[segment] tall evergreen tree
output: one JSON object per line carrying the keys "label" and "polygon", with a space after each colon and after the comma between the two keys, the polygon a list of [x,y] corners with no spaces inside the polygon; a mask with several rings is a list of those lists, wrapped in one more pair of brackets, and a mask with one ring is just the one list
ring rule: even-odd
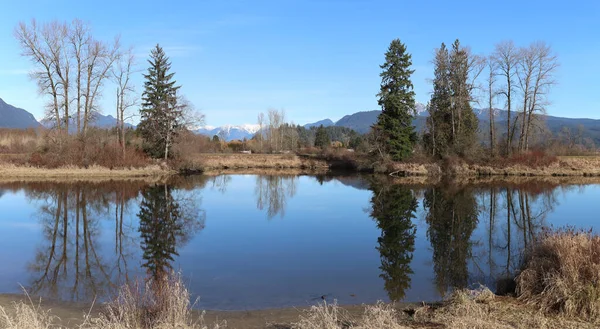
{"label": "tall evergreen tree", "polygon": [[478,124],[478,120],[471,106],[472,97],[471,93],[473,88],[469,81],[469,75],[474,69],[474,57],[471,57],[467,49],[461,46],[457,39],[449,52],[444,43],[436,51],[434,62],[435,67],[433,85],[433,92],[429,106],[430,115],[427,121],[427,132],[424,137],[424,144],[433,156],[442,157],[450,153],[463,155],[473,147],[476,142]]}
{"label": "tall evergreen tree", "polygon": [[331,142],[328,134],[324,126],[320,125],[317,129],[315,137],[315,147],[323,148],[327,148],[330,144]]}
{"label": "tall evergreen tree", "polygon": [[182,108],[178,105],[177,92],[180,86],[176,86],[176,82],[173,78],[175,73],[170,72],[171,64],[163,49],[157,44],[151,52],[148,71],[144,76],[145,80],[144,85],[144,91],[142,95],[142,106],[140,110],[141,120],[138,128],[144,141],[144,150],[153,157],[167,159],[169,156],[169,151],[180,127],[183,116]]}
{"label": "tall evergreen tree", "polygon": [[385,54],[385,63],[381,66],[381,83],[378,102],[382,109],[377,122],[373,127],[375,131],[383,136],[381,142],[385,152],[389,154],[393,160],[400,161],[412,153],[417,137],[412,122],[415,110],[415,96],[411,76],[414,70],[410,69],[412,64],[411,55],[407,52],[406,47],[399,39],[394,39]]}
{"label": "tall evergreen tree", "polygon": [[452,96],[453,130],[454,134],[454,151],[460,155],[464,155],[467,151],[473,147],[477,139],[478,120],[470,104],[472,99],[471,92],[473,88],[469,81],[469,75],[472,64],[468,50],[460,45],[458,38],[453,44],[450,56],[450,65],[449,69],[450,85]]}
{"label": "tall evergreen tree", "polygon": [[443,42],[440,48],[436,50],[434,61],[435,71],[434,69],[433,91],[429,105],[428,110],[430,114],[426,121],[428,132],[425,136],[424,141],[431,154],[435,156],[440,157],[446,154],[452,141],[452,127],[451,96],[449,70],[449,57],[448,50]]}

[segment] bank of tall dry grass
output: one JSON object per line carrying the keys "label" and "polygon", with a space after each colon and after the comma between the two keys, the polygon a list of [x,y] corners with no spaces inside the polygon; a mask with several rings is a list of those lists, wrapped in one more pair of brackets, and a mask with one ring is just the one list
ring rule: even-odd
{"label": "bank of tall dry grass", "polygon": [[43,309],[40,304],[36,304],[30,299],[26,302],[16,302],[11,310],[0,306],[0,328],[13,329],[47,329],[51,328],[108,329],[218,329],[227,327],[226,322],[216,323],[209,325],[204,322],[203,315],[194,316],[190,299],[190,295],[178,273],[156,281],[150,280],[144,283],[123,286],[115,300],[109,303],[96,315],[92,316],[90,312],[82,315],[83,319],[79,325],[69,326],[48,310]]}
{"label": "bank of tall dry grass", "polygon": [[548,230],[542,233],[537,243],[527,252],[523,271],[516,278],[518,295],[520,300],[534,306],[545,313],[555,313],[570,317],[580,317],[591,321],[600,322],[600,237],[590,232],[577,231],[573,229],[562,229],[557,231]]}

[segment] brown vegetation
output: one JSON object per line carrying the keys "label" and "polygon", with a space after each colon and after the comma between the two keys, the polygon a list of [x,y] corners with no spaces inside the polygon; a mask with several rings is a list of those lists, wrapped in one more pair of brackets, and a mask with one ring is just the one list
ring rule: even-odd
{"label": "brown vegetation", "polygon": [[192,161],[198,161],[205,170],[234,169],[242,169],[255,168],[269,169],[278,168],[283,169],[287,168],[306,169],[327,169],[328,165],[324,161],[315,159],[303,158],[299,157],[294,154],[202,154]]}
{"label": "brown vegetation", "polygon": [[556,231],[547,230],[538,237],[539,241],[527,252],[523,270],[516,279],[517,285],[517,291],[520,300],[532,305],[547,313],[556,313],[570,317],[596,321],[600,319],[600,236],[588,232],[576,231],[572,229],[565,229]]}

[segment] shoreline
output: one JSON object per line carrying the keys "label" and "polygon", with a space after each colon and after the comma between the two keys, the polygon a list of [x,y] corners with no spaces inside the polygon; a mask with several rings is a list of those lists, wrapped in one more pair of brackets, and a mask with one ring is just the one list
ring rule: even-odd
{"label": "shoreline", "polygon": [[[497,177],[600,177],[600,157],[559,157],[557,161],[545,166],[534,167],[522,165],[514,165],[495,167],[483,164],[471,164],[461,161],[444,166],[439,163],[427,163],[395,162],[384,166],[369,168],[359,167],[349,159],[340,166],[340,160],[329,160],[289,154],[204,154],[191,161],[192,167],[201,169],[191,174],[198,173],[212,175],[236,173],[241,174],[276,174],[292,175],[311,174],[323,174],[334,172],[383,174],[398,177],[423,177],[434,180],[453,179],[487,179]],[[0,181],[7,180],[85,180],[100,179],[165,178],[187,172],[185,169],[179,171],[156,164],[141,168],[115,169],[97,166],[91,166],[87,168],[73,167],[64,167],[51,169],[0,163]]]}
{"label": "shoreline", "polygon": [[[270,328],[289,328],[292,323],[297,322],[300,316],[311,308],[308,306],[296,307],[273,308],[250,310],[208,310],[192,309],[192,316],[198,318],[203,314],[204,322],[208,324],[218,323],[223,321],[227,322],[227,328],[245,328],[249,329]],[[60,319],[60,325],[70,328],[77,328],[82,322],[85,315],[98,316],[103,310],[104,304],[97,304],[83,303],[48,300],[37,297],[20,294],[0,293],[0,307],[10,310],[14,303],[23,302],[29,306],[32,302],[34,307],[38,307],[42,310],[49,311]],[[338,305],[352,317],[358,317],[363,314],[365,305],[376,305],[374,304],[352,304],[348,305]],[[423,305],[420,303],[400,302],[393,304],[396,309],[400,311],[404,309],[414,309]]]}

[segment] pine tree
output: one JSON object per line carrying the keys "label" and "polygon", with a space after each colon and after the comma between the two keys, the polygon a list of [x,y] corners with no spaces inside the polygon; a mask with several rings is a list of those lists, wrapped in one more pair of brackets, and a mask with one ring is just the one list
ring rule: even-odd
{"label": "pine tree", "polygon": [[438,50],[436,50],[434,61],[435,68],[434,72],[433,91],[429,105],[428,110],[430,114],[426,121],[428,132],[424,138],[425,146],[429,149],[433,156],[441,157],[447,153],[453,139],[452,132],[451,94],[449,76],[449,57],[448,50],[443,42]]}
{"label": "pine tree", "polygon": [[450,87],[452,95],[452,109],[454,121],[453,124],[454,142],[454,150],[458,155],[463,155],[474,146],[477,138],[478,120],[472,109],[470,103],[472,99],[471,93],[472,87],[469,82],[470,60],[468,50],[461,46],[458,38],[453,44],[450,56],[450,65],[449,69],[450,83]]}
{"label": "pine tree", "polygon": [[413,85],[411,81],[411,76],[414,71],[410,69],[412,63],[410,54],[406,52],[406,47],[399,39],[395,39],[391,43],[385,55],[385,63],[379,67],[383,70],[380,75],[382,80],[380,88],[378,104],[383,108],[377,122],[373,127],[377,135],[384,136],[380,140],[383,150],[391,156],[392,160],[397,161],[404,159],[412,153],[417,137],[412,124],[415,108]]}
{"label": "pine tree", "polygon": [[145,79],[144,86],[144,91],[142,97],[142,107],[140,110],[141,119],[138,129],[144,141],[144,150],[153,157],[168,159],[169,155],[169,151],[180,127],[180,123],[182,120],[183,112],[177,101],[177,92],[180,86],[175,86],[176,82],[173,78],[174,74],[169,72],[171,68],[171,64],[163,49],[158,44],[151,52],[149,63],[148,73],[143,75]]}
{"label": "pine tree", "polygon": [[316,132],[315,139],[315,147],[324,148],[326,148],[331,144],[329,136],[324,126],[320,125]]}
{"label": "pine tree", "polygon": [[425,146],[435,157],[442,157],[450,153],[463,155],[472,148],[476,142],[476,135],[478,127],[478,120],[470,104],[472,99],[471,94],[473,87],[469,82],[469,73],[473,64],[473,59],[465,48],[461,47],[457,39],[452,46],[450,53],[444,43],[436,51],[434,62],[435,68],[433,84],[433,92],[429,105],[430,116],[427,120],[427,132],[424,137]]}

